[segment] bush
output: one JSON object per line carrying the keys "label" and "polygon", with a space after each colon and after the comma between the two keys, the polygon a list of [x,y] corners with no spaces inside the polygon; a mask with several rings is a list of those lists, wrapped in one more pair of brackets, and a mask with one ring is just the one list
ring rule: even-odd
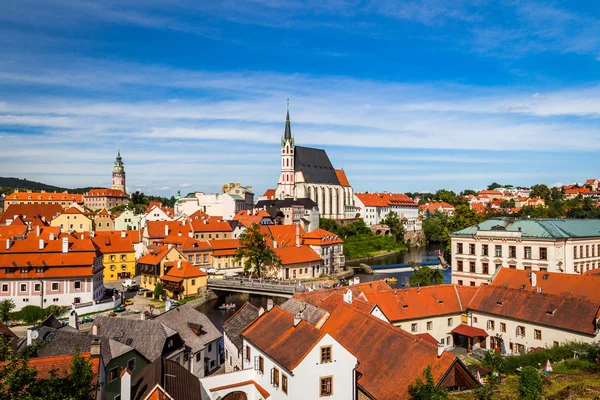
{"label": "bush", "polygon": [[12,315],[11,319],[13,320],[22,321],[29,324],[33,324],[45,318],[46,314],[45,310],[40,307],[32,305],[24,306],[20,311],[10,314]]}
{"label": "bush", "polygon": [[529,366],[524,366],[521,371],[518,390],[520,395],[520,400],[537,400],[541,399],[542,385],[542,381],[540,376],[537,370],[533,367]]}
{"label": "bush", "polygon": [[163,287],[161,282],[160,281],[156,283],[154,290],[154,299],[159,300],[161,297],[164,291]]}

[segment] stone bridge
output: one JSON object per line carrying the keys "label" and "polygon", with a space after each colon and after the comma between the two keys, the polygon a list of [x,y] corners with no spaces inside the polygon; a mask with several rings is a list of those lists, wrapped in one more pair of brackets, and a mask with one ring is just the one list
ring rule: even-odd
{"label": "stone bridge", "polygon": [[262,282],[256,279],[251,280],[248,278],[231,278],[219,279],[213,278],[208,280],[207,287],[215,292],[216,291],[244,293],[272,296],[285,297],[290,298],[296,293],[307,291],[303,287],[288,281],[282,281],[275,283],[268,280],[263,280]]}

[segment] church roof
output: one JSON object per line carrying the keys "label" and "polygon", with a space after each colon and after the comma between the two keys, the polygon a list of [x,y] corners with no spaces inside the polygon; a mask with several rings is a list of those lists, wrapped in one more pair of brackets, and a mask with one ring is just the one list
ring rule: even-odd
{"label": "church roof", "polygon": [[338,177],[325,151],[321,149],[309,148],[307,147],[295,146],[295,156],[294,163],[296,172],[302,172],[306,183],[315,183],[335,185],[340,185]]}
{"label": "church roof", "polygon": [[286,117],[286,121],[284,137],[285,140],[290,139],[292,139],[291,128],[291,126],[289,114],[289,109],[288,109]]}

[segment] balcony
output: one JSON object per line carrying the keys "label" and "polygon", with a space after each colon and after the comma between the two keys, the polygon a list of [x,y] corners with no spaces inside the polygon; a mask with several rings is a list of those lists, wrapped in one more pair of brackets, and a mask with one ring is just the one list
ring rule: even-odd
{"label": "balcony", "polygon": [[183,286],[181,284],[172,282],[163,282],[163,288],[172,292],[179,291],[179,292],[184,290]]}

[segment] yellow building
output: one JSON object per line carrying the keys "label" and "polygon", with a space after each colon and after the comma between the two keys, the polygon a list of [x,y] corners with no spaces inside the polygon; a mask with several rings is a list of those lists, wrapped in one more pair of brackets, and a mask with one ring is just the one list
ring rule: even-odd
{"label": "yellow building", "polygon": [[186,261],[179,260],[165,263],[165,267],[168,271],[160,278],[166,295],[176,299],[196,296],[197,297],[204,296],[206,291],[208,274]]}
{"label": "yellow building", "polygon": [[[224,240],[212,240],[206,241],[212,249],[212,268],[218,271],[225,270],[229,270],[232,272],[241,272],[242,273],[245,261],[245,257],[238,261],[236,261],[235,257],[237,249],[241,247],[239,239],[226,239]],[[230,270],[236,269],[233,271]]]}
{"label": "yellow building", "polygon": [[93,236],[92,240],[99,248],[103,254],[104,276],[104,281],[111,281],[132,278],[135,276],[135,251],[132,239],[127,231],[107,231],[103,232],[96,232]]}
{"label": "yellow building", "polygon": [[91,232],[93,225],[93,221],[79,210],[79,209],[75,207],[71,207],[63,212],[63,213],[57,216],[51,221],[50,225],[56,227],[60,227],[62,232]]}
{"label": "yellow building", "polygon": [[141,276],[140,287],[153,291],[157,283],[165,273],[167,263],[179,260],[185,261],[185,257],[179,250],[174,247],[166,246],[157,246],[139,259],[137,263],[138,272]]}

